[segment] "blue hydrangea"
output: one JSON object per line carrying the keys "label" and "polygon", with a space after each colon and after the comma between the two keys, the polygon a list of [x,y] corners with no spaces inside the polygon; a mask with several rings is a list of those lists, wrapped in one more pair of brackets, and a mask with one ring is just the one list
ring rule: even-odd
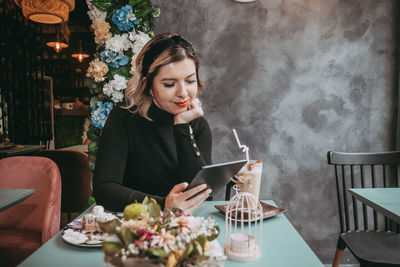
{"label": "blue hydrangea", "polygon": [[97,109],[93,110],[91,114],[91,122],[94,126],[98,128],[103,129],[105,123],[109,114],[113,107],[113,104],[110,102],[104,102],[100,101],[98,102],[97,103]]}
{"label": "blue hydrangea", "polygon": [[133,11],[132,7],[129,5],[125,5],[125,6],[120,9],[119,9],[113,13],[112,19],[113,23],[117,26],[120,31],[128,31],[133,28],[139,23],[139,21],[134,14]]}
{"label": "blue hydrangea", "polygon": [[127,64],[129,60],[128,57],[121,52],[115,52],[107,50],[100,52],[100,57],[104,63],[105,62],[109,67],[118,68],[120,68],[119,67]]}

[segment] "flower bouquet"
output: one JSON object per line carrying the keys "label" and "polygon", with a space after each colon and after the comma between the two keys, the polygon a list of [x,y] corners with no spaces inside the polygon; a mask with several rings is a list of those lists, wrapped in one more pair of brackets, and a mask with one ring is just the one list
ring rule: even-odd
{"label": "flower bouquet", "polygon": [[177,208],[167,212],[163,212],[160,207],[154,199],[146,197],[142,203],[134,203],[125,207],[122,219],[115,219],[109,222],[99,224],[102,229],[109,234],[103,245],[103,251],[105,254],[105,262],[112,266],[165,266],[169,267],[178,266],[223,266],[225,258],[221,247],[216,239],[219,234],[219,228],[211,218],[197,217],[189,215],[184,215],[182,211]]}

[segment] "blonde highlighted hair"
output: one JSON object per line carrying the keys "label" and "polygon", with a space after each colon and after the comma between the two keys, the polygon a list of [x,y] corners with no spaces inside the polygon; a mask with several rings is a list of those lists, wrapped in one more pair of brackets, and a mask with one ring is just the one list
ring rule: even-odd
{"label": "blonde highlighted hair", "polygon": [[[204,87],[203,83],[199,80],[199,62],[192,45],[183,45],[179,43],[175,43],[161,51],[151,51],[155,49],[155,45],[168,39],[179,37],[188,43],[187,40],[176,34],[165,33],[157,35],[148,42],[137,56],[134,63],[135,63],[136,67],[133,77],[128,81],[128,85],[125,91],[125,105],[122,107],[127,109],[134,113],[138,113],[143,117],[149,119],[148,112],[152,102],[152,98],[150,91],[152,88],[154,77],[158,74],[159,70],[162,66],[189,58],[194,61],[196,68],[196,78],[198,85],[198,92],[200,93]],[[153,62],[149,62],[150,66],[144,66],[149,69],[143,75],[143,60],[150,49],[150,53],[156,53],[156,57]]]}

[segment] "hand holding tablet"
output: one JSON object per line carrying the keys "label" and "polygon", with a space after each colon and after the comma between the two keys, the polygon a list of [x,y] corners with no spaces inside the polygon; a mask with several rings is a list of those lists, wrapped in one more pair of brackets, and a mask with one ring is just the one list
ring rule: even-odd
{"label": "hand holding tablet", "polygon": [[[184,192],[190,189],[202,184],[206,184],[208,188],[212,189],[210,196],[215,196],[230,180],[246,163],[246,160],[240,160],[236,161],[204,166],[202,168],[184,191]],[[195,197],[198,193],[192,196],[191,198]]]}

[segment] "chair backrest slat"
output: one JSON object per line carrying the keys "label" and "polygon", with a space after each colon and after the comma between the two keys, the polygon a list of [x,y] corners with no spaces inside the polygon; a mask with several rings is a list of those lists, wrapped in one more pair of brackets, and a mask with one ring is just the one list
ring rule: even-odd
{"label": "chair backrest slat", "polygon": [[[350,227],[349,222],[349,211],[348,207],[347,194],[343,194],[343,199],[344,211],[345,219],[346,231],[349,231]],[[343,165],[341,169],[342,175],[342,188],[343,192],[346,192],[347,190],[345,176],[346,178],[345,173],[344,167]]]}
{"label": "chair backrest slat", "polygon": [[338,166],[336,164],[335,166],[335,172],[336,184],[337,198],[338,202],[339,216],[340,226],[341,232],[344,232],[344,226],[342,212],[342,204],[340,191],[339,184]]}
{"label": "chair backrest slat", "polygon": [[[370,165],[371,176],[372,182],[371,180],[372,186],[372,188],[375,188],[376,187],[375,176],[375,170],[374,166],[376,165]],[[375,210],[373,212],[374,228],[375,232],[378,228],[378,223],[377,214]]]}
{"label": "chair backrest slat", "polygon": [[391,165],[398,164],[400,160],[400,151],[393,151],[391,152],[365,153],[358,153],[336,152],[329,152],[331,153],[330,157],[328,154],[328,164],[351,165],[380,165],[387,164]]}
{"label": "chair backrest slat", "polygon": [[[388,165],[384,164],[383,167],[382,171],[383,181],[383,187],[386,188],[387,186],[387,184],[386,169]],[[388,231],[389,229],[389,222],[388,218],[385,217],[384,220],[385,227],[385,231]]]}
{"label": "chair backrest slat", "polygon": [[387,218],[373,209],[364,204],[359,205],[357,199],[347,190],[350,188],[399,187],[399,178],[397,175],[400,162],[400,151],[392,151],[394,152],[364,153],[328,152],[328,164],[334,165],[339,214],[340,225],[342,233],[350,231],[358,230],[362,227],[366,230],[373,230],[378,231],[382,230],[400,232],[400,228],[399,224]]}
{"label": "chair backrest slat", "polygon": [[[368,228],[368,223],[367,208],[365,204],[363,202],[362,204],[363,218],[364,226],[364,230],[367,230]],[[362,165],[360,165],[360,174],[361,184],[361,188],[365,188],[364,170],[364,166]]]}
{"label": "chair backrest slat", "polygon": [[387,187],[387,183],[386,170],[387,165],[385,165],[387,164],[383,165],[383,187],[385,188]]}
{"label": "chair backrest slat", "polygon": [[[357,201],[356,201],[354,196],[352,196],[353,211],[354,219],[355,229],[358,230],[359,228],[358,218],[358,214]],[[351,186],[352,188],[355,187],[354,178],[354,165],[352,165],[350,166],[351,180]]]}

